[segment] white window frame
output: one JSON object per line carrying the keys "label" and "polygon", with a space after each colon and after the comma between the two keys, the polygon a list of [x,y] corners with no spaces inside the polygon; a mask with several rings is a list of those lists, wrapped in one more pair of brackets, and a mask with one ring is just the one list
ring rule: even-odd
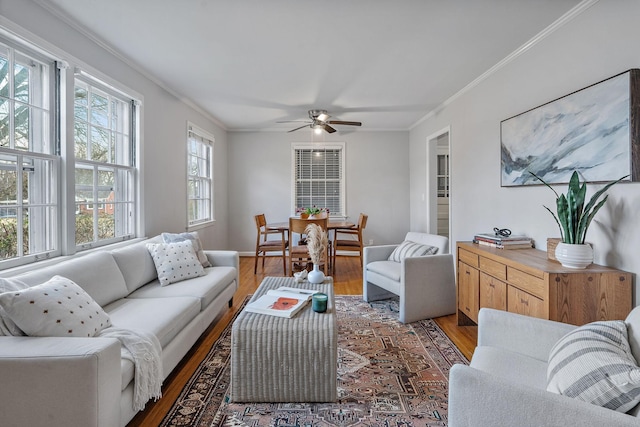
{"label": "white window frame", "polygon": [[[30,47],[2,38],[0,44],[9,64],[6,85],[8,92],[6,97],[0,97],[8,121],[9,133],[8,146],[0,146],[0,155],[6,162],[2,169],[6,171],[16,171],[16,200],[6,201],[5,206],[15,210],[17,251],[16,256],[0,260],[0,268],[4,269],[56,256],[61,254],[61,211],[62,201],[58,190],[61,176],[59,151],[57,141],[51,136],[56,134],[58,127],[56,111],[58,107],[55,98],[55,73],[57,69],[54,59],[43,55]],[[27,109],[28,119],[28,145],[26,149],[16,145],[15,134],[15,115],[17,104]],[[15,91],[14,71],[17,64],[29,70],[28,100],[18,98]],[[23,253],[27,244],[24,240],[25,213],[29,214],[28,231],[28,253]],[[23,185],[25,176],[28,180],[26,186],[28,193],[28,199],[23,198]]]}
{"label": "white window frame", "polygon": [[[93,236],[91,241],[77,243],[74,232],[74,242],[76,251],[102,246],[134,238],[137,234],[137,211],[140,205],[137,195],[138,181],[139,176],[136,161],[138,147],[136,143],[137,127],[137,116],[136,107],[138,103],[134,98],[123,91],[113,89],[111,85],[105,84],[95,77],[86,72],[77,70],[73,89],[75,106],[75,87],[79,86],[91,93],[95,93],[108,99],[108,126],[103,127],[110,136],[119,142],[114,143],[114,151],[109,153],[107,161],[97,161],[86,158],[75,158],[75,133],[76,115],[72,118],[74,125],[74,174],[79,169],[92,170],[92,183],[88,184],[92,193],[91,199],[84,202],[74,200],[75,206],[73,210],[75,219],[81,210],[80,205],[87,205],[87,211],[92,212]],[[114,224],[114,236],[100,238],[99,231],[100,206],[105,204],[99,194],[109,190],[113,191],[116,197],[109,204],[114,206],[113,218]],[[121,117],[115,126],[113,123],[114,113],[111,109],[113,99],[128,106],[125,116]],[[113,173],[113,186],[107,189],[99,183],[99,176],[101,172]],[[91,108],[88,103],[88,121],[81,121],[89,130],[91,126]],[[88,129],[87,134],[87,156],[91,155],[91,147]],[[83,185],[75,184],[76,191]],[[125,154],[119,153],[120,149]]]}
{"label": "white window frame", "polygon": [[[339,163],[339,189],[340,193],[339,198],[340,207],[339,211],[332,210],[329,206],[330,211],[330,217],[345,218],[347,210],[346,203],[345,154],[345,142],[334,142],[332,143],[292,143],[291,156],[291,215],[295,215],[297,207],[309,207],[307,206],[299,206],[298,197],[297,161],[297,152],[301,150],[308,151],[318,151],[338,150],[340,154]],[[310,181],[314,182],[328,181],[324,178],[311,178]],[[324,203],[312,203],[311,204],[317,204],[319,208],[324,208],[328,206],[320,206]],[[326,194],[317,197],[326,198]],[[315,195],[311,195],[312,201]]]}
{"label": "white window frame", "polygon": [[[186,150],[186,203],[187,211],[186,215],[188,231],[196,230],[215,223],[214,184],[214,159],[215,137],[208,132],[187,121]],[[205,170],[199,169],[201,173],[197,174],[193,174],[189,167],[193,161],[206,165]],[[203,214],[195,218],[191,219],[191,209],[190,207],[192,203],[199,204]],[[203,193],[195,195],[191,193],[191,183],[199,183],[198,187],[204,188]],[[195,144],[200,149],[195,151],[204,150],[205,156],[195,153],[191,149],[191,144]]]}

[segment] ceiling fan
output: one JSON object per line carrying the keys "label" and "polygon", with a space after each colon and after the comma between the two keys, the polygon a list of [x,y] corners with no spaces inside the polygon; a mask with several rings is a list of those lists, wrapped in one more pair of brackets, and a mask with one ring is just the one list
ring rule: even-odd
{"label": "ceiling fan", "polygon": [[[323,130],[328,133],[332,133],[336,132],[336,129],[329,125],[338,125],[361,126],[362,122],[333,120],[329,120],[331,116],[328,114],[326,110],[309,110],[308,114],[311,121],[304,121],[306,124],[288,131],[288,133],[307,127],[314,129],[316,133],[320,133]],[[301,122],[299,120],[297,121],[281,121],[277,123]]]}

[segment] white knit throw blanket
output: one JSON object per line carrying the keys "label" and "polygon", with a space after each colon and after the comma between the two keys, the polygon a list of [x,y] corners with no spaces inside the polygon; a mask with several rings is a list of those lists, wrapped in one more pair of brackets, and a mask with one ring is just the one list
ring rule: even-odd
{"label": "white knit throw blanket", "polygon": [[122,346],[121,350],[122,358],[130,360],[134,363],[135,368],[134,387],[134,401],[133,406],[136,411],[143,410],[147,402],[152,398],[156,400],[162,397],[161,389],[163,378],[163,373],[161,357],[161,346],[156,336],[150,333],[134,330],[113,327],[109,327],[100,332],[99,337],[105,337],[116,338],[121,342]]}

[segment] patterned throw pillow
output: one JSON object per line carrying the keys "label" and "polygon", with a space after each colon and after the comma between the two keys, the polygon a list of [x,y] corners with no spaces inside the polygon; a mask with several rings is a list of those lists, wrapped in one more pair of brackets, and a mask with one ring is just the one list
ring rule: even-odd
{"label": "patterned throw pillow", "polygon": [[49,337],[93,337],[103,329],[112,325],[107,313],[79,286],[69,279],[59,276],[55,276],[48,281],[42,284],[24,289],[0,294],[0,305],[15,324],[26,334],[30,336]]}
{"label": "patterned throw pillow", "polygon": [[550,353],[547,375],[547,391],[579,399],[590,403],[621,412],[626,412],[640,402],[640,370],[633,356],[628,342],[627,327],[623,321],[601,321],[591,323],[578,328],[566,335],[555,344]]}
{"label": "patterned throw pillow", "polygon": [[161,286],[167,285],[191,278],[201,276],[205,274],[204,269],[197,256],[190,239],[185,241],[173,243],[163,243],[155,244],[149,243],[146,245],[154,261],[159,281]]}
{"label": "patterned throw pillow", "polygon": [[400,245],[396,247],[388,259],[390,261],[394,261],[400,263],[404,258],[431,255],[437,254],[438,248],[431,246],[417,243],[410,241],[403,241]]}
{"label": "patterned throw pillow", "polygon": [[183,242],[188,240],[192,242],[195,251],[199,260],[203,267],[212,267],[205,253],[197,232],[185,232],[183,233],[174,234],[170,233],[162,233],[163,242],[168,243]]}

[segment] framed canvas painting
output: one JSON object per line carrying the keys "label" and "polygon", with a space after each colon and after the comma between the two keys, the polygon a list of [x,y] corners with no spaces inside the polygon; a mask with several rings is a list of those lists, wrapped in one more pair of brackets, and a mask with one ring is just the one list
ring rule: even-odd
{"label": "framed canvas painting", "polygon": [[567,183],[573,171],[577,170],[583,179],[589,182],[602,182],[615,180],[628,174],[627,181],[640,181],[640,128],[638,115],[640,106],[640,70],[632,69],[590,86],[502,121],[501,126],[501,183],[502,187],[542,184],[529,173],[533,172],[550,184]]}

